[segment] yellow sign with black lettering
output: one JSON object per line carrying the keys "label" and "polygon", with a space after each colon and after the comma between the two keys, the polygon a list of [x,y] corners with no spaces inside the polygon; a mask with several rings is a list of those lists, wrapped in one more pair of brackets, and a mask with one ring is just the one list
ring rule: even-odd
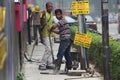
{"label": "yellow sign with black lettering", "polygon": [[87,48],[89,48],[91,43],[92,39],[91,35],[89,35],[84,33],[78,32],[80,33],[76,33],[75,36],[74,40],[74,44],[80,46]]}
{"label": "yellow sign with black lettering", "polygon": [[90,13],[89,6],[89,1],[87,0],[80,0],[78,1],[73,1],[71,5],[72,13],[73,15],[82,14],[89,14]]}
{"label": "yellow sign with black lettering", "polygon": [[6,38],[5,36],[2,40],[1,38],[0,45],[0,69],[2,69],[4,64],[4,62],[6,58],[6,50],[7,52],[6,48],[7,50],[6,44],[7,46],[6,42]]}
{"label": "yellow sign with black lettering", "polygon": [[5,11],[6,13],[5,9],[6,11],[5,7],[0,7],[0,31],[2,31],[4,27],[5,21]]}
{"label": "yellow sign with black lettering", "polygon": [[7,50],[6,43],[6,39],[4,30],[5,28],[5,20],[6,8],[1,6],[0,7],[0,69],[2,69],[6,58],[6,48]]}

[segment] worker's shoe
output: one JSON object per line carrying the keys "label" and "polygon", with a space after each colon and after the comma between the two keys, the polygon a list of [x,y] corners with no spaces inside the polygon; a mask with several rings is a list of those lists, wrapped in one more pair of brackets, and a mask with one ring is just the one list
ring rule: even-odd
{"label": "worker's shoe", "polygon": [[46,68],[49,69],[55,69],[55,65],[47,65]]}
{"label": "worker's shoe", "polygon": [[54,74],[53,72],[54,75],[59,74],[60,67],[58,66],[56,66],[54,70]]}
{"label": "worker's shoe", "polygon": [[70,69],[71,71],[71,68],[66,68],[65,73],[68,74],[69,72]]}
{"label": "worker's shoe", "polygon": [[55,63],[54,74],[54,75],[59,74],[59,72],[61,64],[58,63],[56,59]]}
{"label": "worker's shoe", "polygon": [[39,70],[46,70],[47,69],[45,65],[39,65]]}

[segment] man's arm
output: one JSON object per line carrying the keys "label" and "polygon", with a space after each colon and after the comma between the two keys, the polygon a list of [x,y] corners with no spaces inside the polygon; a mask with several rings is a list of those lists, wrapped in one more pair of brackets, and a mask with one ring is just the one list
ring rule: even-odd
{"label": "man's arm", "polygon": [[40,18],[41,16],[42,20],[45,16],[46,12],[44,11],[42,11],[41,14]]}
{"label": "man's arm", "polygon": [[53,32],[56,27],[57,29],[58,25],[59,24],[54,23],[56,24],[53,24],[50,30],[50,32]]}
{"label": "man's arm", "polygon": [[51,31],[57,34],[59,34],[59,31],[57,30],[53,30]]}

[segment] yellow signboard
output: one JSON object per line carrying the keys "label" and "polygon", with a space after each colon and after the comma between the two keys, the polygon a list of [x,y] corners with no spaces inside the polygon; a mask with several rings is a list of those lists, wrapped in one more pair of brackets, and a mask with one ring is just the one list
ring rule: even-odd
{"label": "yellow signboard", "polygon": [[5,7],[0,7],[0,30],[1,32],[4,27],[5,21]]}
{"label": "yellow signboard", "polygon": [[71,5],[72,9],[71,7],[72,11],[73,16],[74,15],[81,14],[89,14],[90,12],[89,8],[89,4],[88,0],[82,0],[78,1],[73,1]]}
{"label": "yellow signboard", "polygon": [[7,50],[6,45],[6,37],[4,37],[5,32],[1,32],[4,28],[5,30],[5,13],[6,15],[5,11],[6,13],[6,8],[5,7],[1,7],[0,5],[0,69],[4,68],[3,67],[6,56],[6,48]]}
{"label": "yellow signboard", "polygon": [[4,62],[6,58],[6,38],[4,37],[0,42],[0,69],[2,69],[4,64]]}
{"label": "yellow signboard", "polygon": [[87,48],[89,48],[92,40],[92,37],[90,35],[79,32],[80,33],[76,33],[75,36],[74,40],[74,44],[80,46]]}

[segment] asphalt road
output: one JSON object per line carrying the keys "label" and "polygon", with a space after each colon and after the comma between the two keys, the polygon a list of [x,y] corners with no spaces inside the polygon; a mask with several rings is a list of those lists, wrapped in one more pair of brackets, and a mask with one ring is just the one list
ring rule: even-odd
{"label": "asphalt road", "polygon": [[[112,23],[114,24],[109,24],[109,35],[113,37],[114,38],[119,38],[120,40],[120,34],[118,32],[118,24],[116,23]],[[102,24],[98,23],[97,26],[99,32],[102,33]]]}

